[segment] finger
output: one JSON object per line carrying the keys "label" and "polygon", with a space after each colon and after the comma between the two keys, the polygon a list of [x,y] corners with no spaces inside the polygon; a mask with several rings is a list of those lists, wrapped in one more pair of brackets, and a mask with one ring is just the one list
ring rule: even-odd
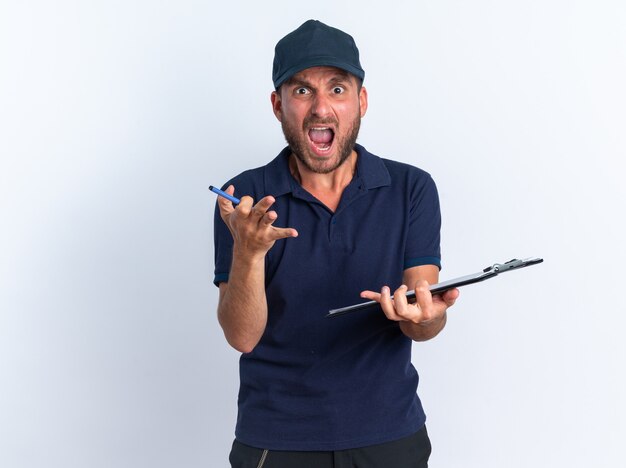
{"label": "finger", "polygon": [[381,291],[380,304],[383,311],[389,320],[399,321],[402,319],[396,313],[394,306],[393,301],[391,297],[390,290],[388,286],[384,286]]}
{"label": "finger", "polygon": [[267,196],[263,198],[252,208],[251,215],[256,217],[261,218],[266,214],[269,208],[273,205],[275,201],[274,197],[270,196]]}
{"label": "finger", "polygon": [[276,220],[278,216],[276,212],[274,211],[270,211],[264,214],[261,220],[261,224],[265,225],[266,226],[270,226]]}
{"label": "finger", "polygon": [[[223,218],[233,212],[235,208],[234,207],[232,202],[227,199],[223,197],[218,196],[217,198],[218,206],[220,213]],[[234,186],[232,184],[224,191],[230,195],[233,195],[235,190]]]}
{"label": "finger", "polygon": [[378,302],[380,302],[381,295],[380,293],[368,290],[365,290],[360,293],[360,297]]}
{"label": "finger", "polygon": [[421,310],[422,314],[422,319],[425,321],[432,319],[433,305],[433,299],[430,290],[428,281],[422,280],[416,282],[415,286],[415,290],[416,304]]}
{"label": "finger", "polygon": [[238,213],[242,215],[244,218],[249,216],[251,212],[253,205],[253,201],[252,197],[248,196],[245,196],[241,197],[240,202],[237,207],[236,209]]}
{"label": "finger", "polygon": [[[298,233],[295,229],[291,228],[273,228],[271,235],[272,240],[288,237],[297,237]],[[277,213],[274,211],[268,211],[261,219],[260,224],[266,227],[271,226],[278,217]]]}
{"label": "finger", "polygon": [[401,317],[406,316],[407,312],[408,303],[406,293],[408,289],[406,285],[402,285],[394,292],[393,299],[394,309],[396,314]]}
{"label": "finger", "polygon": [[295,229],[291,228],[278,228],[272,227],[271,236],[271,240],[275,240],[292,237],[297,237],[298,233]]}
{"label": "finger", "polygon": [[427,306],[432,304],[432,295],[430,291],[429,283],[425,280],[421,280],[416,282],[415,287],[415,292],[416,302],[421,306]]}
{"label": "finger", "polygon": [[446,303],[447,307],[451,307],[455,303],[458,298],[460,294],[460,292],[456,287],[455,289],[449,290],[443,293],[442,297],[441,295],[442,300]]}
{"label": "finger", "polygon": [[230,201],[218,199],[218,208],[220,212],[220,215],[223,220],[225,220],[233,213],[235,209]]}

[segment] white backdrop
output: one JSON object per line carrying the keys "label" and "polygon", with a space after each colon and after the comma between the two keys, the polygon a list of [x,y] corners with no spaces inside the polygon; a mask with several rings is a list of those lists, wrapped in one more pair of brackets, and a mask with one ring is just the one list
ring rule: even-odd
{"label": "white backdrop", "polygon": [[445,330],[435,341],[414,345],[414,361],[422,376],[420,392],[428,414],[435,468],[621,467],[625,458],[626,382],[623,291],[625,186],[622,179],[626,146],[626,4],[620,0],[437,1],[273,2],[30,1],[1,0],[0,13],[0,466],[14,468],[226,467],[236,414],[237,353],[226,345],[215,317],[217,290],[213,285],[212,213],[214,197],[206,190],[247,168],[265,164],[284,146],[280,127],[270,111],[271,65],[275,41],[311,17],[351,32],[360,48],[371,103],[358,140],[373,153],[418,165],[431,173],[439,185],[444,220],[442,280],[516,257],[543,256],[546,263],[464,289]]}

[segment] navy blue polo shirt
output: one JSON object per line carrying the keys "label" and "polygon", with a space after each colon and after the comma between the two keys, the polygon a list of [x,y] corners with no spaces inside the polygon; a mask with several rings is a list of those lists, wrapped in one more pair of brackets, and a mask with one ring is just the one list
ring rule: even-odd
{"label": "navy blue polo shirt", "polygon": [[[235,185],[235,196],[251,195],[256,201],[269,194],[277,199],[272,208],[279,214],[275,226],[297,228],[299,237],[277,241],[266,256],[266,294],[268,305],[268,322],[263,336],[252,352],[241,356],[236,438],[242,443],[272,450],[341,450],[392,441],[412,434],[424,426],[425,416],[417,393],[418,375],[411,362],[411,340],[402,333],[397,322],[389,321],[380,310],[359,312],[330,319],[325,317],[329,310],[361,302],[359,294],[364,289],[379,290],[384,284],[394,289],[402,283],[403,270],[414,266],[430,264],[440,266],[440,212],[436,187],[429,174],[413,166],[376,157],[357,144],[358,157],[355,174],[334,213],[299,185],[290,173],[288,165],[289,149],[284,149],[269,165],[244,172],[227,183]],[[215,285],[228,280],[232,251],[232,237],[215,209]]]}

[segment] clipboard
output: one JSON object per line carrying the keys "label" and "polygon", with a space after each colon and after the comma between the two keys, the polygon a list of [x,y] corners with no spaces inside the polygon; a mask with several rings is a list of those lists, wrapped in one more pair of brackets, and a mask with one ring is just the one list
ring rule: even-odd
{"label": "clipboard", "polygon": [[[435,284],[430,286],[430,291],[433,295],[442,293],[448,290],[467,285],[481,282],[505,272],[516,270],[543,262],[543,258],[535,258],[517,259],[513,259],[502,264],[494,264],[476,273],[463,276]],[[328,318],[335,317],[349,313],[364,310],[371,310],[380,307],[378,302],[373,301],[366,302],[345,307],[330,310],[326,316]],[[415,291],[408,291],[406,296],[409,303],[416,302]]]}

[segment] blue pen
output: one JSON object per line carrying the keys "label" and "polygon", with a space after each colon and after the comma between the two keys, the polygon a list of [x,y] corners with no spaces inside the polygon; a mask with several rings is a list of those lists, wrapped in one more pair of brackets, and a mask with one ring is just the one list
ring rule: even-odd
{"label": "blue pen", "polygon": [[218,195],[223,197],[229,200],[235,205],[239,204],[240,200],[233,196],[213,186],[209,186],[209,189]]}

